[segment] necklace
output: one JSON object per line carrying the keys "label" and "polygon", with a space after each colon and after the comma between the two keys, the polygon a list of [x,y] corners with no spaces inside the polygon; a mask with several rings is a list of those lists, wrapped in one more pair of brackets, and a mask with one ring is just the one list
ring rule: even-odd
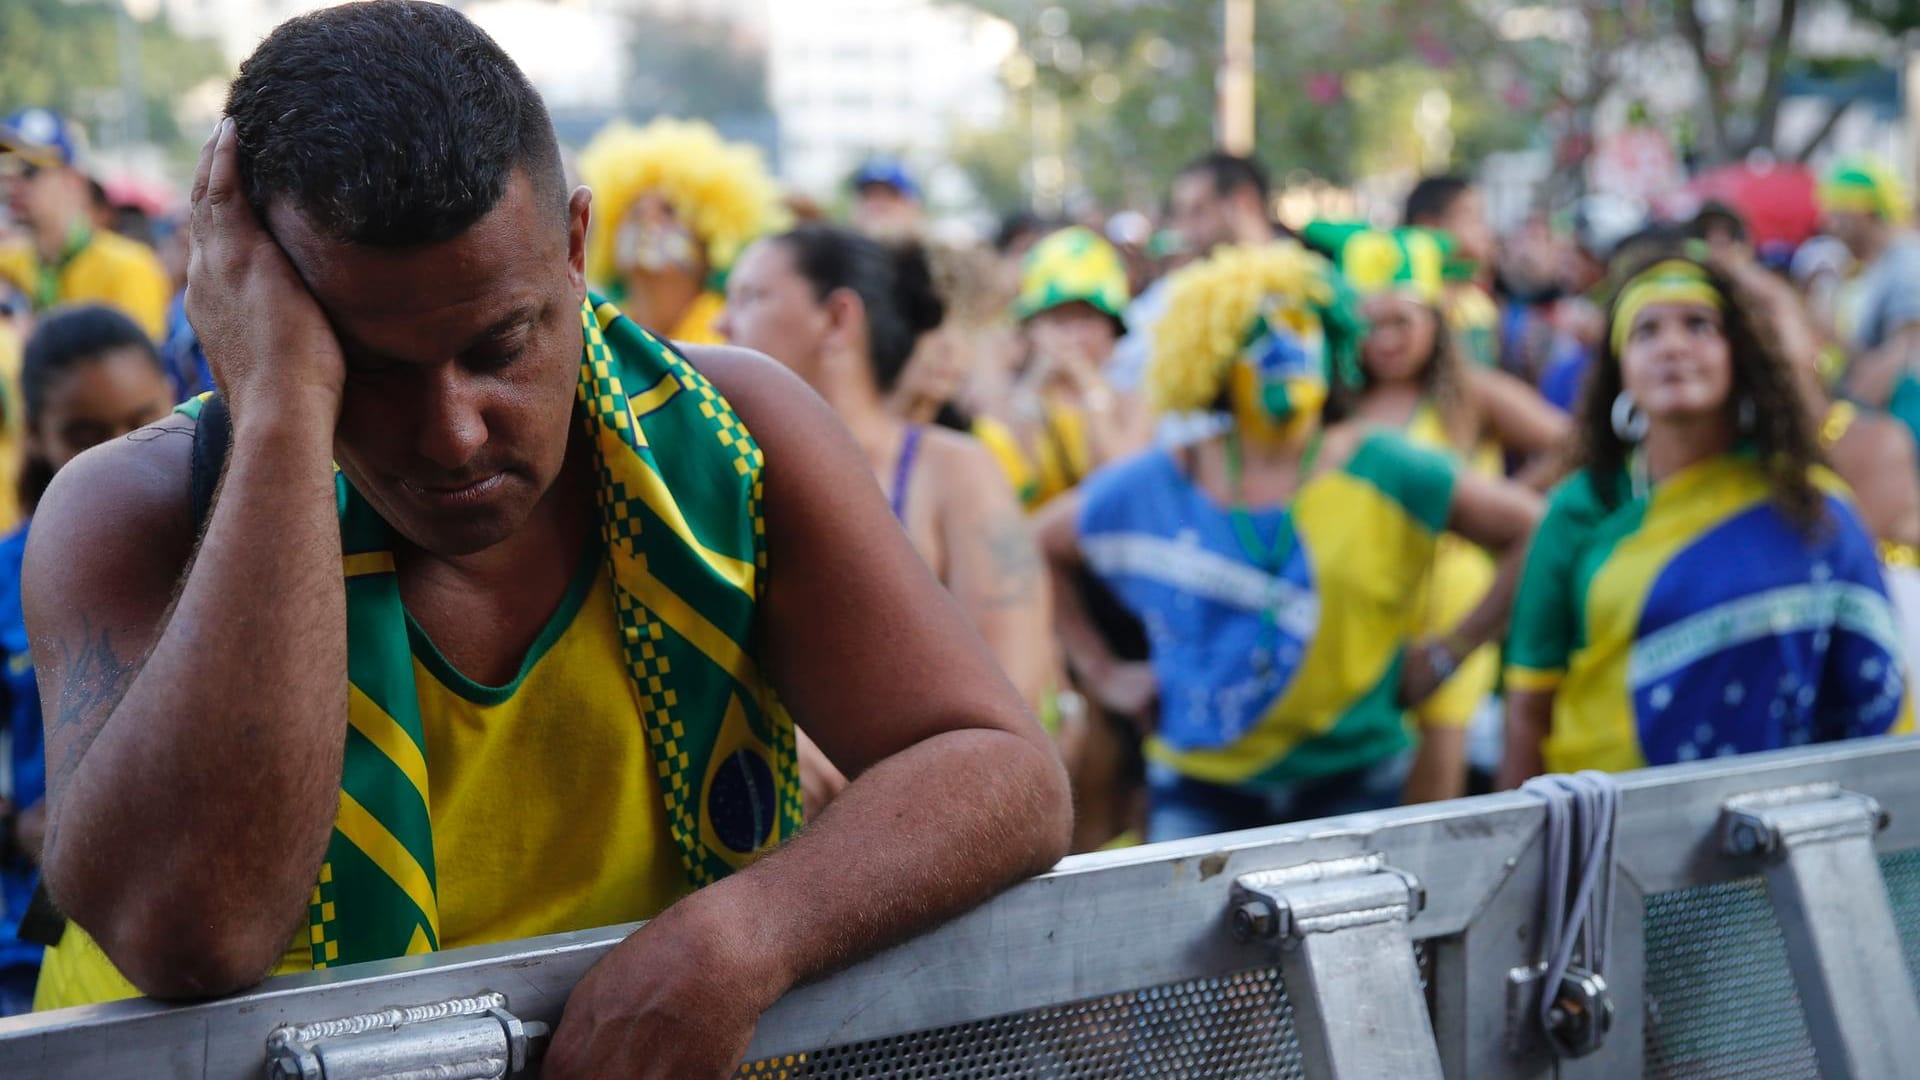
{"label": "necklace", "polygon": [[[1262,543],[1244,494],[1242,448],[1238,430],[1229,431],[1223,448],[1230,496],[1230,518],[1237,543],[1246,559],[1278,580],[1296,545],[1296,533],[1285,516],[1312,471],[1322,446],[1324,428],[1316,428],[1303,451],[1297,469],[1294,491],[1283,507],[1283,515],[1271,544]],[[1272,599],[1261,610],[1261,636],[1253,658],[1255,671],[1264,676],[1273,670],[1278,644],[1278,616],[1279,594],[1277,588]]]}

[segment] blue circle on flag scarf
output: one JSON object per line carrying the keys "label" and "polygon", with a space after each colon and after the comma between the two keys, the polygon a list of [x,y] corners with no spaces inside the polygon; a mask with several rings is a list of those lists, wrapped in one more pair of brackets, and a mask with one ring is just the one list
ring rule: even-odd
{"label": "blue circle on flag scarf", "polygon": [[745,854],[759,850],[772,835],[777,815],[777,793],[772,770],[762,755],[755,750],[743,748],[728,756],[716,770],[707,792],[706,810],[715,835],[732,851]]}

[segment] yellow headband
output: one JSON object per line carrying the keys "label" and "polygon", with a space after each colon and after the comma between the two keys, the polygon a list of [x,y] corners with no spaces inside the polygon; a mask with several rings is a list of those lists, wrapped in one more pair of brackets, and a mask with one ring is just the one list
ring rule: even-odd
{"label": "yellow headband", "polygon": [[1657,263],[1630,280],[1621,290],[1610,332],[1611,344],[1616,357],[1622,352],[1635,318],[1649,305],[1667,303],[1698,304],[1718,311],[1724,308],[1724,298],[1700,267],[1684,260],[1672,259]]}

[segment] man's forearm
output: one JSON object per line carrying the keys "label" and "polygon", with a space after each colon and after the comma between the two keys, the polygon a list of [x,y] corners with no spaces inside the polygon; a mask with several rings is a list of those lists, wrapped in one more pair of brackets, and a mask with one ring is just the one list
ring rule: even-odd
{"label": "man's forearm", "polygon": [[998,730],[979,729],[942,734],[886,760],[861,775],[792,843],[751,867],[695,895],[687,904],[737,914],[732,930],[752,941],[751,953],[777,965],[780,990],[821,975],[973,907],[1013,881],[1046,870],[1067,850],[1071,818],[1066,779],[1055,754],[1033,741]]}
{"label": "man's forearm", "polygon": [[[326,843],[336,802],[346,714],[345,606],[328,437],[310,426],[237,431],[226,480],[197,555],[158,640],[116,704],[76,692],[70,669],[50,728],[77,725],[56,764],[48,872],[57,896],[132,977],[179,993],[226,988],[169,985],[170,968],[156,955],[174,949],[207,949],[206,934],[223,934],[214,951],[244,968],[258,955],[276,956]],[[112,657],[130,673],[139,657]],[[105,633],[85,647],[112,649]]]}

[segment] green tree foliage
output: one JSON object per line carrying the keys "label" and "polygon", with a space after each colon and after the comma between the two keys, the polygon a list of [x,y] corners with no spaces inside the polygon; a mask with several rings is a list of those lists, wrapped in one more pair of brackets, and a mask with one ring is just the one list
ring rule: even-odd
{"label": "green tree foliage", "polygon": [[[1553,147],[1562,177],[1577,180],[1601,104],[1646,76],[1650,47],[1677,47],[1694,65],[1660,77],[1699,78],[1704,92],[1700,108],[1678,128],[1702,165],[1738,159],[1757,147],[1800,158],[1818,147],[1849,102],[1837,94],[1830,120],[1804,145],[1777,147],[1780,109],[1789,74],[1817,73],[1834,59],[1806,56],[1803,29],[1820,8],[1843,7],[1862,25],[1885,34],[1888,55],[1849,59],[1855,66],[1885,63],[1902,33],[1920,29],[1920,0],[1490,0],[1257,0],[1256,59],[1257,153],[1279,178],[1301,171],[1336,183],[1383,173],[1418,171],[1438,164],[1415,121],[1421,100],[1436,89],[1447,93],[1453,164],[1472,164],[1492,151],[1530,145]],[[1222,17],[1220,0],[1168,4],[1134,0],[971,0],[974,6],[1010,20],[1021,32],[1023,54],[1008,65],[1015,105],[1010,123],[998,131],[971,133],[960,157],[988,190],[1005,189],[1007,161],[1047,153],[1057,142],[1067,169],[1066,185],[1111,204],[1157,200],[1178,165],[1212,144]],[[1052,126],[1048,101],[1058,101],[1061,124]]]}
{"label": "green tree foliage", "polygon": [[1841,0],[1857,17],[1884,28],[1891,34],[1900,34],[1920,29],[1920,0]]}
{"label": "green tree foliage", "polygon": [[[119,118],[121,84],[118,8],[108,3],[61,0],[5,0],[0,5],[0,111],[38,105],[55,108],[86,126],[97,144]],[[135,25],[141,66],[140,93],[148,138],[165,148],[193,142],[193,133],[180,132],[172,106],[188,89],[230,71],[215,42],[178,35],[163,18]]]}
{"label": "green tree foliage", "polygon": [[[1480,152],[1524,143],[1539,94],[1528,86],[1529,69],[1499,52],[1493,31],[1468,0],[1258,0],[1255,42],[1256,153],[1280,177],[1300,171],[1340,182],[1362,172],[1436,165],[1412,127],[1414,107],[1429,90],[1444,90],[1451,102],[1453,146]],[[1011,20],[1022,33],[1022,51],[1007,71],[1015,102],[1011,123],[998,132],[973,134],[962,158],[986,188],[1004,187],[1005,176],[986,177],[1017,148],[1030,157],[1059,141],[1068,170],[1067,185],[1109,204],[1157,201],[1180,164],[1214,144],[1215,79],[1222,50],[1219,2],[1162,4],[1133,0],[974,0],[974,6]],[[1048,101],[1058,101],[1062,124],[1052,128]]]}

